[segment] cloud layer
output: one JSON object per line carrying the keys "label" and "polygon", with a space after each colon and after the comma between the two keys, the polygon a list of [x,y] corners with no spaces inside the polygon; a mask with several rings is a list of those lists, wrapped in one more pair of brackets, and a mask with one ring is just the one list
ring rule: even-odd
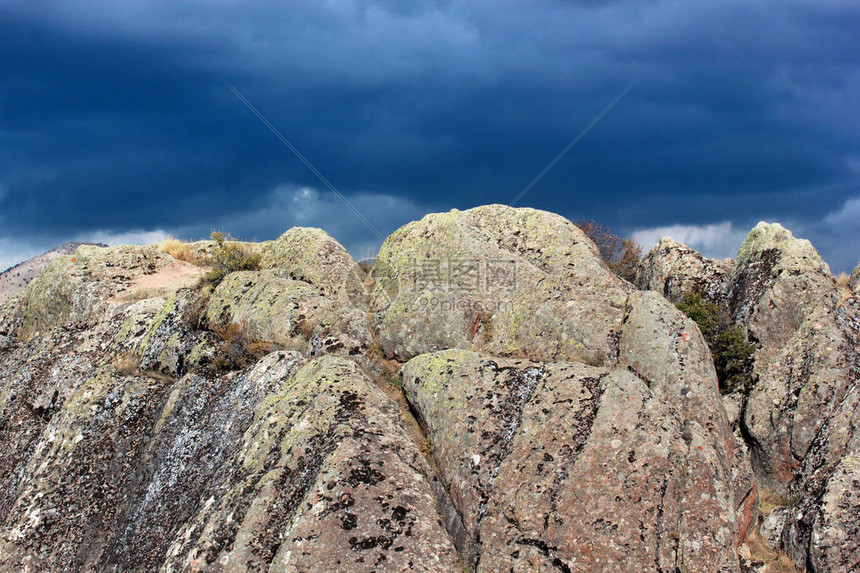
{"label": "cloud layer", "polygon": [[185,0],[140,2],[0,1],[0,56],[5,66],[0,95],[0,258],[9,258],[6,245],[58,242],[96,232],[121,233],[131,230],[196,233],[217,227],[247,238],[271,239],[308,212],[323,208],[310,219],[350,245],[372,244],[376,238],[326,191],[317,192],[307,206],[287,189],[323,189],[319,181],[225,86],[224,79],[236,86],[337,188],[349,197],[389,201],[384,220],[405,221],[431,210],[510,201],[632,80],[638,83],[520,202],[577,219],[590,216],[622,232],[679,225],[729,233],[722,244],[760,219],[788,221],[806,230],[835,268],[846,268],[860,253],[845,253],[853,199],[860,196],[860,116],[855,105],[860,91],[860,5],[852,1],[814,3],[789,0],[699,2],[610,0],[569,2],[348,0],[313,3],[275,3]]}

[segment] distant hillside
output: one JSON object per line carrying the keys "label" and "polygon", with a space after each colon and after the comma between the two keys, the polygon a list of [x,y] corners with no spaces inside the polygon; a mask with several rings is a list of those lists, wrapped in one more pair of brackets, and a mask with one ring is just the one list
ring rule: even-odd
{"label": "distant hillside", "polygon": [[58,256],[72,254],[81,245],[95,243],[68,242],[16,265],[0,273],[0,305],[27,287],[33,279],[40,275],[50,261]]}

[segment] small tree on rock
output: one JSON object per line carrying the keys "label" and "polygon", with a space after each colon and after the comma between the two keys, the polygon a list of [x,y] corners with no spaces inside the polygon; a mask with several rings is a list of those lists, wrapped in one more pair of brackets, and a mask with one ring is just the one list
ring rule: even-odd
{"label": "small tree on rock", "polygon": [[609,228],[601,225],[592,220],[583,220],[578,223],[578,227],[595,243],[603,259],[614,273],[628,281],[635,282],[637,266],[642,256],[642,249],[631,238],[621,237],[611,232]]}

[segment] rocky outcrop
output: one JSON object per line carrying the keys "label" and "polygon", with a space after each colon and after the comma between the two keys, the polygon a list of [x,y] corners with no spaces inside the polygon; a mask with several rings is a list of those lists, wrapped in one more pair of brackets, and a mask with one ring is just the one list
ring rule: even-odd
{"label": "rocky outcrop", "polygon": [[725,299],[731,286],[731,278],[733,262],[728,260],[707,259],[695,250],[668,237],[663,237],[657,244],[638,264],[636,284],[641,289],[659,292],[670,301],[679,301],[685,292],[699,292],[705,299],[713,301]]}
{"label": "rocky outcrop", "polygon": [[367,327],[363,300],[352,307],[344,299],[332,298],[322,289],[306,282],[282,277],[277,271],[265,270],[260,272],[242,271],[230,274],[216,288],[205,310],[204,318],[208,327],[224,332],[233,327],[252,340],[294,345],[299,343],[314,352],[324,347],[330,350],[339,349],[354,355],[360,353],[371,344],[371,336]]}
{"label": "rocky outcrop", "polygon": [[[29,571],[166,570],[374,571],[379,570],[457,571],[460,557],[439,515],[434,474],[402,423],[399,406],[370,381],[355,362],[328,355],[312,361],[303,353],[276,351],[240,371],[219,371],[212,363],[234,342],[195,327],[220,300],[233,308],[264,310],[269,302],[227,287],[250,279],[288,281],[267,271],[226,277],[227,286],[207,299],[204,292],[183,289],[139,301],[127,296],[141,273],[155,275],[171,259],[146,249],[130,248],[80,254],[39,279],[51,296],[32,287],[7,312],[17,317],[17,329],[0,338],[0,440],[0,478],[4,519],[0,539],[0,569]],[[320,289],[303,282],[308,304],[316,297],[333,306]],[[277,321],[257,321],[273,328]]]}
{"label": "rocky outcrop", "polygon": [[560,216],[536,210],[492,205],[458,212],[431,214],[398,230],[384,242],[372,274],[371,308],[375,313],[374,325],[380,341],[389,355],[403,361],[420,354],[448,348],[480,349],[495,355],[584,361],[595,365],[615,361],[625,301],[632,287],[609,271],[595,247],[579,228]]}
{"label": "rocky outcrop", "polygon": [[860,290],[860,263],[854,269],[849,277],[849,281],[848,285],[851,290],[856,293]]}
{"label": "rocky outcrop", "polygon": [[83,328],[94,325],[108,310],[114,297],[127,290],[135,278],[156,273],[172,259],[153,248],[126,246],[105,248],[93,246],[80,246],[74,255],[63,255],[52,259],[42,274],[34,280],[24,293],[7,301],[0,316],[0,333],[16,334],[24,338],[32,337],[42,331],[57,327]]}
{"label": "rocky outcrop", "polygon": [[[752,230],[738,253],[728,289],[717,301],[727,303],[736,322],[744,326],[755,344],[754,383],[747,393],[725,398],[737,407],[736,442],[740,451],[746,450],[756,484],[776,508],[765,521],[768,538],[796,562],[816,571],[848,570],[860,561],[860,543],[851,540],[858,529],[860,479],[852,461],[858,454],[853,436],[858,428],[858,381],[860,377],[860,307],[856,298],[845,298],[826,264],[808,241],[797,239],[780,225],[760,223]],[[736,469],[736,489],[745,489],[746,473]],[[688,276],[682,272],[677,282],[683,282]]]}
{"label": "rocky outcrop", "polygon": [[[737,548],[751,532],[815,571],[848,570],[858,561],[858,393],[860,309],[856,298],[846,297],[812,248],[777,226],[757,226],[730,270],[667,242],[649,264],[661,294],[710,283],[713,300],[727,304],[757,343],[755,385],[721,397],[711,356],[698,328],[660,294],[640,291],[611,273],[580,229],[555,214],[499,205],[432,215],[399,230],[385,242],[369,278],[336,241],[320,230],[297,228],[270,242],[240,246],[260,256],[262,270],[229,273],[214,287],[199,281],[207,272],[149,247],[80,248],[71,256],[56,258],[32,284],[0,308],[0,569],[19,571],[643,571],[741,571]],[[205,260],[217,248],[210,241],[176,248],[193,260]],[[768,518],[760,527],[756,508],[764,498]]]}
{"label": "rocky outcrop", "polygon": [[690,571],[736,570],[734,522],[723,438],[676,411],[675,399],[665,400],[663,382],[642,378],[627,370],[560,362],[546,363],[497,358],[462,350],[450,350],[417,357],[404,366],[403,379],[407,396],[425,422],[434,455],[458,512],[461,548],[480,571],[535,570],[586,571],[608,570],[635,571],[679,568]]}
{"label": "rocky outcrop", "polygon": [[[607,270],[593,246],[576,227],[556,216],[533,210],[492,206],[428,217],[395,233],[384,245],[373,273],[377,331],[384,350],[399,358],[419,353],[403,368],[403,383],[407,398],[426,425],[434,456],[455,507],[455,539],[463,554],[480,571],[544,569],[571,570],[636,570],[680,567],[687,570],[737,570],[735,504],[731,480],[732,437],[706,345],[695,325],[658,294],[638,293]],[[504,291],[481,272],[502,260],[516,272]],[[488,307],[492,301],[499,304],[493,312],[473,320],[467,309]],[[450,303],[433,309],[421,304],[434,298]]]}
{"label": "rocky outcrop", "polygon": [[[93,243],[86,243],[70,242],[58,246],[41,254],[15,265],[0,273],[0,306],[23,290],[36,278],[42,274],[50,261],[61,255],[72,255],[81,246]],[[95,246],[105,247],[108,245],[96,244]]]}
{"label": "rocky outcrop", "polygon": [[[456,570],[459,561],[451,539],[440,522],[429,482],[430,470],[414,443],[405,435],[396,406],[350,362],[326,356],[308,364],[265,400],[241,441],[233,471],[220,488],[223,495],[206,505],[180,530],[167,555],[165,570],[255,570],[259,568],[290,571]],[[283,358],[269,357],[262,371]]]}
{"label": "rocky outcrop", "polygon": [[[859,562],[860,544],[856,540],[834,545],[832,540],[851,539],[857,528],[860,475],[849,461],[860,453],[851,437],[858,428],[860,397],[860,307],[856,298],[843,300],[828,268],[809,242],[797,239],[779,225],[759,225],[752,231],[739,252],[731,300],[737,319],[745,324],[759,345],[754,366],[758,381],[747,399],[744,422],[750,437],[753,466],[761,483],[795,500],[781,537],[782,546],[797,562],[806,563],[815,571],[839,570]],[[839,498],[839,503],[825,502],[827,496]]]}
{"label": "rocky outcrop", "polygon": [[313,228],[296,227],[289,230],[274,241],[262,244],[260,248],[263,268],[276,269],[286,274],[289,278],[307,283],[319,288],[325,295],[341,301],[348,300],[354,305],[365,303],[364,273],[342,245],[322,230]]}

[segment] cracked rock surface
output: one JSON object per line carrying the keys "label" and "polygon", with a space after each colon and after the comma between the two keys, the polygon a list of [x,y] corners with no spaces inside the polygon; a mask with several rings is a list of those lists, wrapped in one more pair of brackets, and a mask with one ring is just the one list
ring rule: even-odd
{"label": "cracked rock surface", "polygon": [[[750,532],[812,571],[849,570],[859,562],[858,361],[860,305],[842,290],[812,247],[774,224],[755,228],[733,264],[708,260],[684,246],[664,241],[648,263],[648,293],[611,274],[594,245],[570,221],[552,213],[494,205],[431,215],[398,230],[385,242],[369,278],[338,242],[319,229],[293,228],[274,241],[236,245],[261,256],[261,270],[230,273],[213,289],[193,282],[206,272],[149,247],[83,247],[53,260],[31,284],[0,307],[0,571],[339,571],[516,572],[537,571],[745,571],[758,566],[738,557]],[[755,383],[744,393],[720,396],[712,358],[698,328],[666,299],[696,284],[711,286],[712,300],[725,302],[756,343]],[[217,248],[205,240],[187,247],[201,257]],[[766,505],[774,510],[759,525],[759,510]]]}
{"label": "cracked rock surface", "polygon": [[[698,257],[706,263],[691,273],[667,277],[668,283],[686,284],[718,293],[712,300],[727,303],[737,324],[744,326],[755,345],[753,386],[726,398],[734,423],[736,461],[734,465],[736,500],[753,480],[752,494],[768,498],[767,514],[759,517],[762,535],[771,547],[787,554],[798,566],[814,571],[852,570],[860,566],[860,476],[857,465],[860,416],[860,305],[856,296],[856,269],[849,281],[849,292],[841,291],[833,274],[812,245],[777,224],[758,223],[741,246],[727,287],[714,288],[714,276],[722,271],[717,263]],[[672,269],[674,258],[656,248],[649,255],[651,266]],[[756,506],[753,498],[752,511],[738,511],[752,520]],[[658,291],[661,287],[652,281],[642,286]]]}

